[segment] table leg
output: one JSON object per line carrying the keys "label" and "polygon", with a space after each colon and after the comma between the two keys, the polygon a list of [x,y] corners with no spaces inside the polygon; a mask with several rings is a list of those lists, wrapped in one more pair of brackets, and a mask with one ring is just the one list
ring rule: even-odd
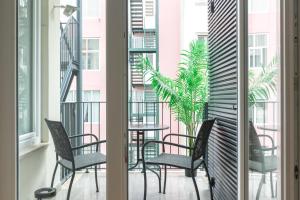
{"label": "table leg", "polygon": [[141,135],[142,142],[141,142],[143,146],[144,142],[144,131],[137,131],[137,160],[133,167],[128,168],[128,170],[131,170],[137,167],[140,161],[141,163],[142,159],[141,157],[140,159],[140,137]]}

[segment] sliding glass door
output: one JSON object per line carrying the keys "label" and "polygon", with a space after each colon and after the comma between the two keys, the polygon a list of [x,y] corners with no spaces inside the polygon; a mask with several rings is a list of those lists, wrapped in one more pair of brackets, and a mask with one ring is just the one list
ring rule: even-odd
{"label": "sliding glass door", "polygon": [[280,87],[281,83],[280,76],[280,71],[281,67],[280,62],[281,56],[280,47],[280,0],[248,0],[248,21],[247,25],[248,33],[247,67],[248,87],[248,120],[245,125],[248,125],[248,175],[249,199],[280,199],[280,149],[281,139],[280,118],[281,114],[280,109]]}

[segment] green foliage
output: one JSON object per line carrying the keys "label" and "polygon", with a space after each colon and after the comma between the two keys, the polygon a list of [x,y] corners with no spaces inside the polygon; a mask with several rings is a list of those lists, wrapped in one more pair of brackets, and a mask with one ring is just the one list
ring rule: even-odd
{"label": "green foliage", "polygon": [[274,59],[273,60],[268,66],[259,68],[260,69],[249,69],[249,73],[248,80],[249,80],[248,95],[249,107],[252,107],[257,101],[269,99],[271,95],[275,95],[276,93],[276,86],[277,74],[278,68],[273,65],[276,65],[277,61],[278,60]]}
{"label": "green foliage", "polygon": [[[143,70],[145,75],[150,73],[150,77],[152,88],[163,101],[170,101],[169,106],[176,115],[178,120],[186,125],[187,131],[189,135],[194,136],[198,126],[201,121],[205,105],[208,99],[208,81],[207,58],[208,54],[207,49],[207,43],[203,41],[193,41],[190,45],[189,50],[182,51],[182,59],[179,65],[177,76],[178,78],[172,79],[160,73],[159,70],[154,69],[151,63],[147,57],[142,59],[139,67]],[[192,145],[192,141],[190,141],[190,145]]]}

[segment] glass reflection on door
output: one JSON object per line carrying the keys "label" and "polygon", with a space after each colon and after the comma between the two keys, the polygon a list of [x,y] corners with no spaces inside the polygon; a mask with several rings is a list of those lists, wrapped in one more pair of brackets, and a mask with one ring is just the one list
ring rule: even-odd
{"label": "glass reflection on door", "polygon": [[248,163],[249,171],[249,199],[279,199],[280,175],[280,155],[279,151],[281,134],[280,129],[280,81],[279,77],[280,67],[280,0],[248,0],[248,90],[249,148],[249,159]]}

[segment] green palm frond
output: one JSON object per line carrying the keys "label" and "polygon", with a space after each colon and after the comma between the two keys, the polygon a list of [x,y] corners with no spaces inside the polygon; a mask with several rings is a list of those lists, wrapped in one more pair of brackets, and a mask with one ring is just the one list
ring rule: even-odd
{"label": "green palm frond", "polygon": [[265,100],[269,99],[272,95],[275,95],[277,90],[276,85],[278,70],[279,69],[275,66],[277,62],[276,59],[272,59],[274,60],[267,66],[259,69],[251,69],[249,70],[249,74],[248,81],[249,79],[248,95],[249,107],[253,106],[257,101],[261,100]]}
{"label": "green palm frond", "polygon": [[199,124],[202,119],[202,115],[204,110],[205,102],[207,102],[208,96],[208,87],[207,64],[207,43],[203,41],[195,41],[190,44],[189,50],[182,51],[181,56],[181,61],[178,68],[177,76],[175,79],[171,79],[163,75],[157,70],[153,66],[148,58],[142,58],[139,67],[144,73],[144,75],[150,75],[150,79],[152,88],[163,101],[169,101],[169,106],[176,115],[178,120],[185,124],[190,135],[195,135],[195,132]]}

